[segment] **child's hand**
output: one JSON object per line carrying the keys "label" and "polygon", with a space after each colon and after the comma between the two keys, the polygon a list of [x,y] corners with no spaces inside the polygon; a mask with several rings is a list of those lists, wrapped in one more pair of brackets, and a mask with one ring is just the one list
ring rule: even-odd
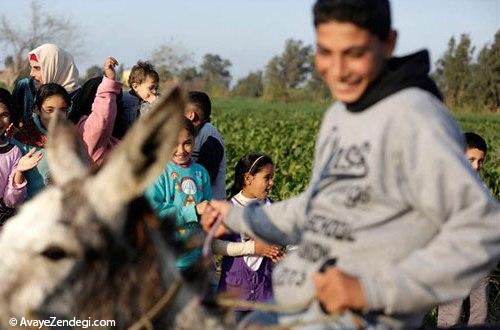
{"label": "child's hand", "polygon": [[116,75],[115,66],[119,64],[118,63],[116,59],[112,57],[108,57],[105,62],[103,66],[103,71],[105,76],[110,79],[113,80],[117,79],[116,78]]}
{"label": "child's hand", "polygon": [[204,201],[202,202],[195,205],[197,206],[195,206],[197,214],[201,215],[203,214],[205,210],[207,205],[208,205],[208,201]]}
{"label": "child's hand", "polygon": [[[204,212],[201,217],[200,222],[204,231],[209,232],[216,223],[217,223],[218,219],[222,219],[223,222],[232,206],[229,202],[223,201],[212,200],[206,205]],[[214,235],[215,237],[219,237],[229,232],[226,228],[223,223],[218,226],[217,230]]]}
{"label": "child's hand", "polygon": [[158,96],[154,93],[150,93],[148,98],[143,101],[145,101],[149,104],[152,104],[155,100],[156,102],[157,97]]}
{"label": "child's hand", "polygon": [[283,253],[280,247],[278,246],[267,244],[264,242],[260,240],[256,239],[255,242],[255,254],[262,256],[267,257],[276,262],[281,260],[283,256]]}
{"label": "child's hand", "polygon": [[20,172],[25,172],[37,166],[43,155],[40,151],[36,153],[36,149],[32,148],[27,154],[20,158],[16,169]]}

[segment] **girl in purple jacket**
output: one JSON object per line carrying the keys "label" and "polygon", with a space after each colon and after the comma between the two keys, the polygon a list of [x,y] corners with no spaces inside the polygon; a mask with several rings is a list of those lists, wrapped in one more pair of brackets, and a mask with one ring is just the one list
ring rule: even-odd
{"label": "girl in purple jacket", "polygon": [[[273,261],[278,261],[282,256],[281,248],[275,246],[271,246],[259,241],[254,241],[256,254],[235,257],[231,256],[223,256],[218,292],[226,292],[236,298],[249,301],[262,302],[272,299],[272,275]],[[274,167],[271,157],[261,154],[250,154],[240,159],[235,168],[234,184],[231,190],[230,201],[236,206],[243,207],[251,203],[271,204],[271,200],[268,196],[273,185]],[[235,234],[220,237],[224,240],[234,242],[247,242],[253,240],[245,235]],[[260,255],[256,252],[263,247],[269,249],[269,257]],[[237,310],[237,320],[241,319],[249,311],[245,310]],[[281,252],[279,254],[273,253],[277,250]]]}
{"label": "girl in purple jacket", "polygon": [[12,99],[10,93],[4,89],[0,89],[0,226],[4,224],[7,219],[12,216],[15,208],[26,199],[26,179],[24,173],[37,165],[42,156],[38,151],[37,153],[33,147],[26,155],[22,156],[21,150],[8,139],[5,134],[12,126],[10,119],[12,106]]}

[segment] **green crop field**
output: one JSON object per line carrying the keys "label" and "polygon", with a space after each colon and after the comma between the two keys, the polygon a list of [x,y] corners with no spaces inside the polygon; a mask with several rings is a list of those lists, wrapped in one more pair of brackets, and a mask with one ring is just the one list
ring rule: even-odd
{"label": "green crop field", "polygon": [[[323,113],[330,104],[294,103],[271,103],[259,100],[249,99],[233,99],[216,99],[213,106],[213,123],[219,129],[225,140],[228,163],[227,185],[231,184],[235,164],[240,157],[250,152],[262,152],[271,155],[276,165],[275,185],[271,196],[276,200],[281,200],[302,192],[307,186],[311,170],[315,140]],[[476,132],[485,138],[488,144],[489,150],[482,175],[484,180],[496,198],[500,198],[500,129],[500,114],[485,114],[455,113],[454,115],[464,131],[472,131]],[[490,278],[490,321],[500,323],[500,266],[495,271]],[[428,314],[422,327],[432,327],[435,323],[436,309]]]}
{"label": "green crop field", "polygon": [[[275,185],[272,195],[277,201],[297,194],[304,190],[307,185],[311,170],[314,146],[315,141],[323,114],[329,104],[298,103],[273,103],[252,99],[219,99],[214,102],[213,109],[213,122],[224,137],[228,161],[228,169],[227,184],[231,184],[234,166],[240,157],[250,152],[263,152],[269,154],[273,159],[276,165]],[[489,146],[489,150],[483,173],[484,180],[495,196],[500,199],[500,131],[500,115],[492,114],[471,114],[457,113],[455,116],[464,130],[476,132],[485,138]]]}

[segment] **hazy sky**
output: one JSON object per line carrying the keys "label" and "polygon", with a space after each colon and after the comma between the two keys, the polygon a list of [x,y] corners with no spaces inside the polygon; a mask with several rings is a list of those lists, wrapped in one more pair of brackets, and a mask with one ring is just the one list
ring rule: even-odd
{"label": "hazy sky", "polygon": [[[232,62],[231,72],[236,79],[253,70],[263,69],[271,57],[282,52],[285,40],[291,38],[303,40],[307,44],[314,44],[314,31],[312,26],[311,9],[314,0],[105,0],[42,0],[41,3],[45,12],[70,18],[84,35],[85,56],[75,58],[82,75],[90,65],[101,64],[108,55],[114,56],[129,68],[139,59],[147,59],[155,48],[164,43],[174,44],[185,52],[193,54],[193,64],[198,65],[207,52],[218,54]],[[424,47],[430,49],[433,63],[444,51],[449,38],[464,33],[469,33],[475,46],[479,48],[493,39],[494,34],[500,27],[500,0],[392,0],[393,25],[400,32],[396,54],[405,54]],[[30,0],[2,0],[0,13],[20,28],[27,23]],[[4,50],[0,49],[0,66],[6,54]]]}

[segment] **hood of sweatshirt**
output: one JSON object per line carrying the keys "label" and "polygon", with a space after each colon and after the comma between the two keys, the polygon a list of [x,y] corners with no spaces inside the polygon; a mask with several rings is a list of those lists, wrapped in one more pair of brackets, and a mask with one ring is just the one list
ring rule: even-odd
{"label": "hood of sweatshirt", "polygon": [[403,89],[414,87],[420,88],[429,92],[441,100],[442,96],[434,81],[429,76],[430,64],[428,50],[424,50],[402,57],[393,57],[386,63],[385,67],[378,78],[369,86],[363,95],[358,101],[346,104],[348,110],[354,112],[359,112],[364,110],[381,100]]}

